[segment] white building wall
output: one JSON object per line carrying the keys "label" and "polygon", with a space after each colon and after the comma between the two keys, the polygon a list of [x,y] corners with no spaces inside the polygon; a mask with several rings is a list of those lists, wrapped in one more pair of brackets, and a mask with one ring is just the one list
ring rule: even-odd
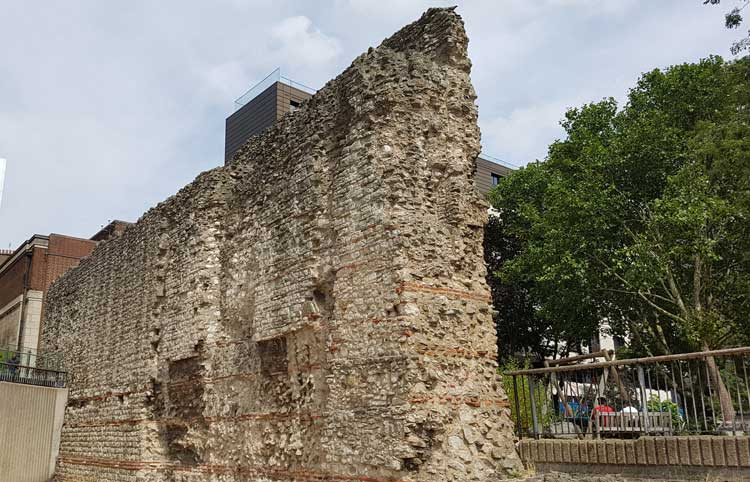
{"label": "white building wall", "polygon": [[0,382],[0,458],[0,479],[4,482],[48,482],[53,474],[58,453],[65,405],[67,400],[68,390],[27,385],[14,383]]}
{"label": "white building wall", "polygon": [[43,295],[43,291],[31,290],[27,290],[26,306],[24,314],[23,332],[21,336],[22,343],[21,344],[24,349],[36,350],[38,346],[41,322]]}

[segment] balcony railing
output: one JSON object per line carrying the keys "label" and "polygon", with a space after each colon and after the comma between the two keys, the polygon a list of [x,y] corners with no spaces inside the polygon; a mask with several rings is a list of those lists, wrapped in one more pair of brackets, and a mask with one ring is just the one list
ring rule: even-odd
{"label": "balcony railing", "polygon": [[518,437],[591,438],[611,437],[631,438],[643,435],[687,435],[694,434],[737,435],[750,433],[750,347],[635,359],[609,360],[611,353],[601,352],[607,362],[580,363],[585,356],[546,362],[545,368],[512,371],[505,373],[512,385],[511,409]]}
{"label": "balcony railing", "polygon": [[40,352],[34,349],[26,348],[20,349],[7,347],[0,349],[0,382],[9,382],[61,388],[68,386],[69,374],[63,369],[62,358],[59,354]]}
{"label": "balcony railing", "polygon": [[0,382],[6,382],[48,387],[63,388],[67,386],[69,378],[67,372],[53,370],[2,362],[0,365]]}

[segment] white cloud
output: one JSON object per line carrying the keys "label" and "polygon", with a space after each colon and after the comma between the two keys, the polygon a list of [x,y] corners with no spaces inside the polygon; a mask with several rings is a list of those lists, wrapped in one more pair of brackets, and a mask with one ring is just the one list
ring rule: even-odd
{"label": "white cloud", "polygon": [[197,73],[204,79],[206,88],[216,93],[217,98],[225,100],[239,97],[243,90],[247,89],[249,81],[245,67],[241,61],[237,60],[234,60],[211,66],[206,66]]}
{"label": "white cloud", "polygon": [[723,28],[724,8],[703,6],[702,2],[679,0],[402,0],[331,0],[316,2],[285,0],[216,0],[210,3],[193,0],[132,0],[125,5],[91,0],[40,3],[3,0],[0,39],[0,157],[9,158],[4,197],[0,212],[0,248],[14,247],[34,233],[58,232],[88,237],[110,218],[135,219],[152,205],[175,192],[202,170],[222,164],[224,118],[231,112],[233,100],[279,65],[290,78],[317,87],[343,70],[353,58],[417,17],[429,6],[458,4],[469,34],[473,81],[477,90],[484,151],[517,164],[545,155],[549,142],[563,135],[558,123],[566,108],[610,95],[622,99],[641,71],[720,53],[725,55],[738,33]]}
{"label": "white cloud", "polygon": [[603,14],[608,15],[613,14],[618,15],[622,15],[626,13],[631,9],[637,6],[638,2],[635,0],[611,0],[607,1],[597,0],[546,0],[543,4],[544,7],[548,6],[562,8],[575,8],[587,10],[590,15],[598,15]]}
{"label": "white cloud", "polygon": [[[483,151],[516,165],[524,165],[529,162],[539,159],[545,159],[547,148],[554,140],[564,137],[564,132],[559,123],[568,108],[580,105],[578,99],[568,101],[555,101],[545,104],[538,104],[520,107],[513,110],[506,114],[479,123],[482,131]],[[492,146],[491,150],[483,146]]]}
{"label": "white cloud", "polygon": [[271,28],[271,36],[275,41],[275,54],[288,63],[314,66],[331,62],[341,53],[342,49],[338,40],[325,34],[313,26],[312,22],[307,16],[294,16],[286,18]]}

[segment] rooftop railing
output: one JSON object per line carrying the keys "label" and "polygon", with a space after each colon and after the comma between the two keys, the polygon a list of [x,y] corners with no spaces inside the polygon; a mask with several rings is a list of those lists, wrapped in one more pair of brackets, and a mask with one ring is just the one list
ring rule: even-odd
{"label": "rooftop railing", "polygon": [[483,152],[479,153],[479,157],[492,162],[513,170],[517,170],[521,167],[512,163],[493,156],[491,156]]}
{"label": "rooftop railing", "polygon": [[238,110],[260,94],[273,84],[279,82],[297,89],[312,95],[316,93],[316,89],[294,81],[282,75],[279,67],[265,78],[252,87],[235,101],[235,111]]}
{"label": "rooftop railing", "polygon": [[511,409],[518,437],[581,438],[632,438],[644,435],[738,435],[750,433],[750,347],[634,359],[610,360],[610,352],[599,352],[607,361],[579,364],[585,356],[546,362],[547,366],[543,368],[505,372],[512,385]]}

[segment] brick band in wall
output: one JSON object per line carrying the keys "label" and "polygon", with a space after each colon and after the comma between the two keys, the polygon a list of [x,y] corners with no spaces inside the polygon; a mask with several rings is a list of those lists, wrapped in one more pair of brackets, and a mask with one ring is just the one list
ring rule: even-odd
{"label": "brick band in wall", "polygon": [[465,481],[490,482],[520,469],[504,394],[498,392],[495,335],[481,241],[488,205],[476,194],[472,177],[480,139],[463,20],[451,9],[431,9],[417,21],[357,58],[349,68],[263,134],[250,139],[224,166],[207,172],[146,214],[118,237],[100,245],[80,266],[59,279],[49,292],[45,347],[62,353],[75,378],[62,435],[58,480],[116,482],[191,480],[233,482],[256,480]]}

